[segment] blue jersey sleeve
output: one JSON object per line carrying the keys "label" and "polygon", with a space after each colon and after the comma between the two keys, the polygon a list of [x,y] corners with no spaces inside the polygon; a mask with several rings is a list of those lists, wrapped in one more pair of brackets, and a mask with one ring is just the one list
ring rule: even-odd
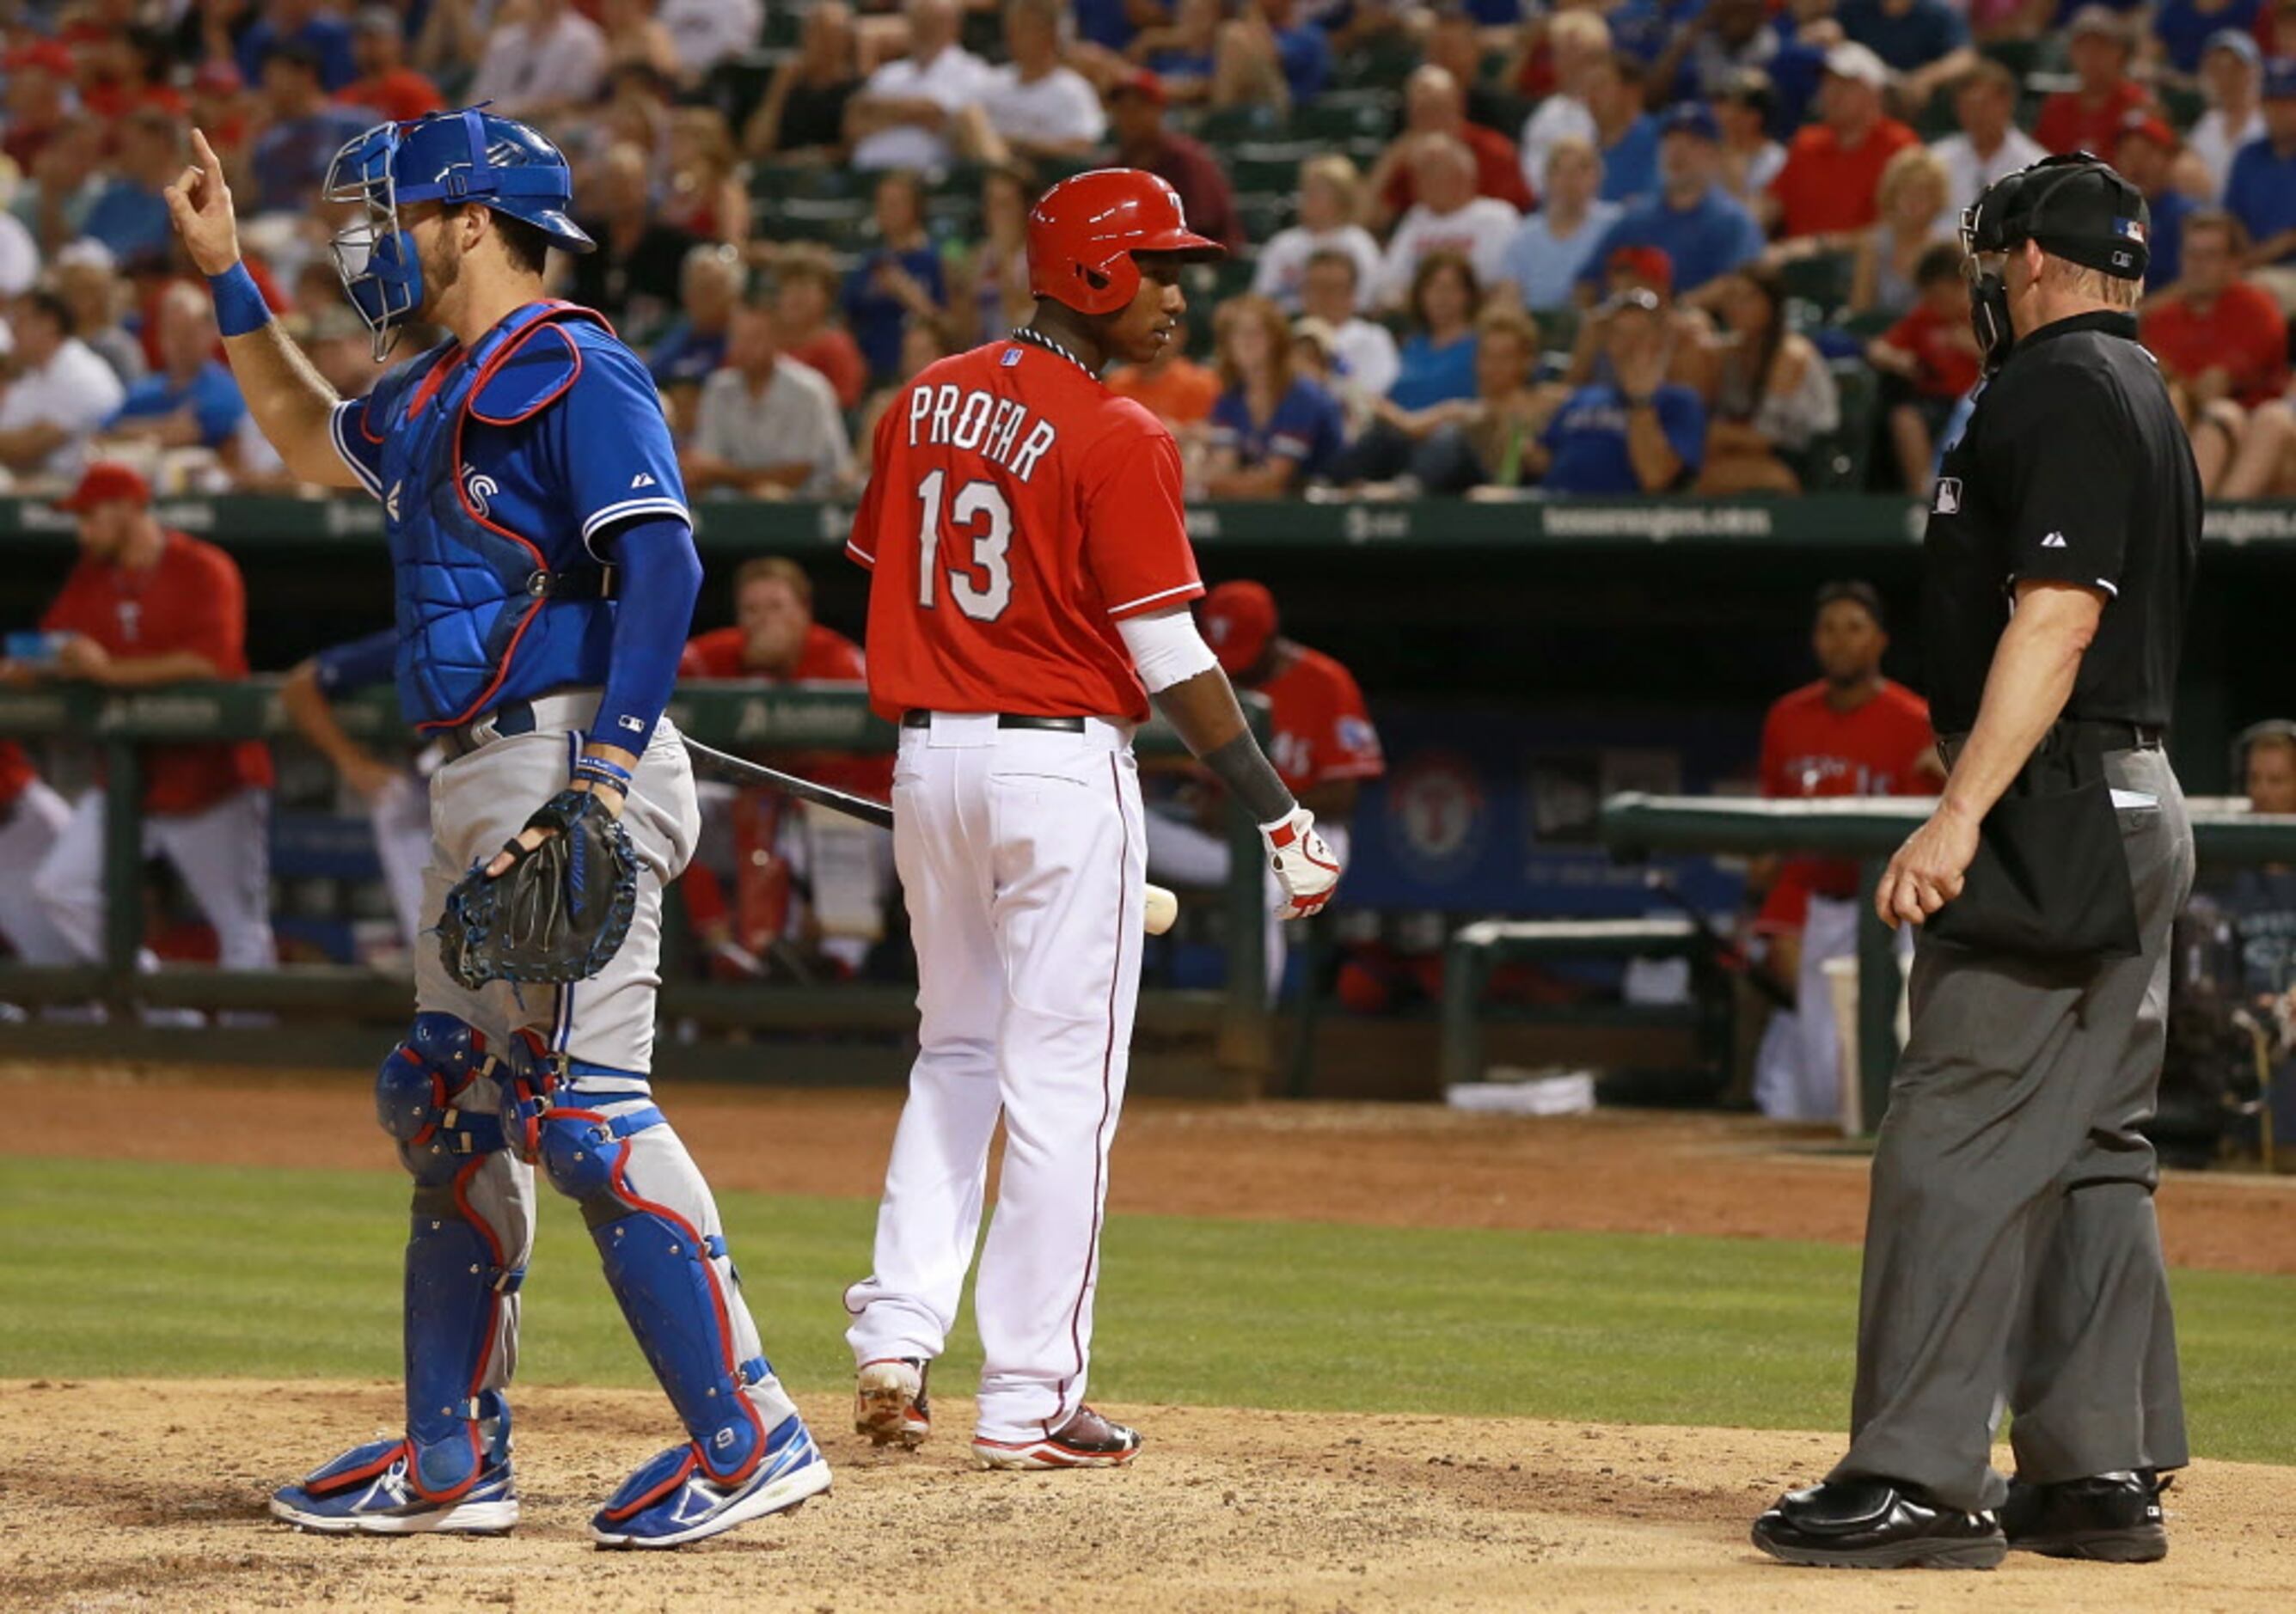
{"label": "blue jersey sleeve", "polygon": [[636,520],[667,519],[692,525],[676,450],[652,378],[638,356],[606,333],[583,329],[577,339],[582,366],[565,395],[541,417],[545,483],[563,489],[566,513],[594,555],[605,558],[598,541],[618,524]]}
{"label": "blue jersey sleeve", "polygon": [[312,658],[319,689],[329,697],[393,680],[398,635],[395,628],[387,628],[366,636],[323,649]]}

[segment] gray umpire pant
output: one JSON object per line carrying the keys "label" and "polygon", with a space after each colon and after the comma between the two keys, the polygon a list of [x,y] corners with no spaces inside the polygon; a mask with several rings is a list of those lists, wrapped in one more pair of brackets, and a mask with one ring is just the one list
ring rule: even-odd
{"label": "gray umpire pant", "polygon": [[2152,1194],[2158,1180],[2154,1151],[2136,1129],[2153,1114],[2165,1041],[2170,927],[2193,883],[2194,844],[2180,788],[2161,750],[2109,752],[2104,770],[2114,791],[2152,801],[2118,809],[2144,950],[2138,957],[2065,966],[1995,955],[1921,938],[1910,978],[1911,1036],[1895,1071],[1874,1165],[1865,1254],[1851,1448],[1831,1479],[1884,1478],[1921,1487],[1944,1505],[1974,1512],[2000,1505],[2007,1483],[1989,1464],[1991,1438],[2006,1406],[2020,1478],[2043,1484],[2118,1471],[2183,1466],[2188,1459],[2170,1307]]}

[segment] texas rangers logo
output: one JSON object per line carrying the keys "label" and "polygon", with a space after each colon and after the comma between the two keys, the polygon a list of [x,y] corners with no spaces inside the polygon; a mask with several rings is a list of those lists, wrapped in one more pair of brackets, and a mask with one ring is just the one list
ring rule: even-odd
{"label": "texas rangers logo", "polygon": [[488,498],[500,491],[497,482],[488,476],[465,465],[463,471],[465,494],[477,516],[485,519],[489,515]]}

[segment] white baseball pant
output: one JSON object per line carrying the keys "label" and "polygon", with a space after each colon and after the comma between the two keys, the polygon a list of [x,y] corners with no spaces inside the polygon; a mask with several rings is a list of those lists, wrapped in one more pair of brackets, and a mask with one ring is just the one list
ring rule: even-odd
{"label": "white baseball pant", "polygon": [[34,965],[60,965],[73,962],[73,949],[38,899],[31,873],[42,866],[71,817],[71,806],[42,780],[31,780],[11,807],[0,809],[0,932],[20,963]]}
{"label": "white baseball pant", "polygon": [[428,782],[412,772],[393,776],[369,805],[370,818],[384,886],[407,947],[419,950],[430,922],[423,907],[427,868],[430,860],[432,842]]}
{"label": "white baseball pant", "polygon": [[[145,815],[142,835],[144,856],[165,856],[217,935],[219,964],[227,969],[267,970],[276,966],[276,954],[269,914],[269,791],[247,788],[197,812]],[[46,917],[77,959],[95,963],[103,957],[105,799],[101,788],[83,794],[33,881],[35,895]]]}
{"label": "white baseball pant", "polygon": [[980,1258],[974,1305],[985,1355],[977,1436],[1014,1441],[1054,1431],[1084,1403],[1109,1152],[1122,1102],[1140,969],[1145,852],[1136,769],[1126,725],[1090,718],[1083,733],[998,728],[995,716],[936,714],[929,729],[903,729],[894,786],[895,845],[919,964],[920,1045],[878,1215],[873,1274],[847,1291],[855,1360],[939,1356],[945,1348],[980,1229],[990,1143],[1001,1113],[1007,1131],[999,1198]]}

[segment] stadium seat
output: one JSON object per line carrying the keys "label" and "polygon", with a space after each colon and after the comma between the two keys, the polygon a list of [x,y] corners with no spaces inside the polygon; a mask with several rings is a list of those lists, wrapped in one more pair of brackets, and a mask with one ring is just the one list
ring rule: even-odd
{"label": "stadium seat", "polygon": [[[1296,199],[1288,192],[1238,193],[1235,199],[1237,211],[1243,224],[1247,239],[1252,242],[1263,242],[1292,222]],[[1249,264],[1251,260],[1250,252],[1238,254],[1238,261]]]}
{"label": "stadium seat", "polygon": [[1324,150],[1361,140],[1384,141],[1393,127],[1393,109],[1385,94],[1350,95],[1344,92],[1333,92],[1293,107],[1284,132],[1292,139],[1315,143]]}
{"label": "stadium seat", "polygon": [[1275,109],[1259,105],[1245,105],[1206,110],[1195,115],[1190,125],[1194,136],[1216,149],[1225,149],[1250,140],[1269,138],[1282,130],[1281,118]]}
{"label": "stadium seat", "polygon": [[1878,378],[1863,358],[1830,361],[1840,402],[1840,418],[1836,431],[1812,443],[1808,452],[1804,491],[1864,491],[1877,427]]}
{"label": "stadium seat", "polygon": [[1302,162],[1329,149],[1312,141],[1267,141],[1239,143],[1226,153],[1226,167],[1233,188],[1239,193],[1259,193],[1289,195],[1297,188],[1299,167]]}
{"label": "stadium seat", "polygon": [[1788,299],[1808,305],[1816,319],[1799,323],[1821,323],[1831,318],[1847,299],[1852,266],[1849,254],[1823,252],[1790,259],[1781,266],[1781,283]]}

